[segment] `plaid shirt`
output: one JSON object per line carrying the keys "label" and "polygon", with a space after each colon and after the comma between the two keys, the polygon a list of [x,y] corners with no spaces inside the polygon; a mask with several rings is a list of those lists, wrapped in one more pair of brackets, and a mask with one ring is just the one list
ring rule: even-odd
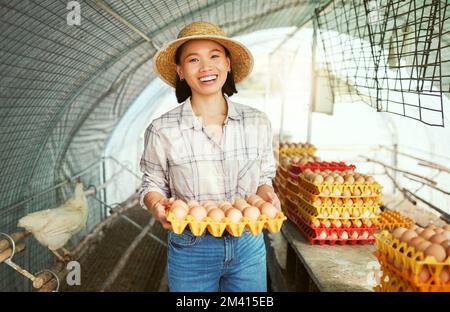
{"label": "plaid shirt", "polygon": [[168,198],[173,197],[187,201],[193,199],[202,202],[207,200],[220,201],[224,200],[233,201],[236,196],[244,196],[250,193],[256,193],[258,186],[263,184],[272,185],[271,179],[275,176],[275,160],[273,155],[271,126],[266,114],[256,109],[243,105],[234,103],[225,96],[228,106],[228,115],[225,120],[221,140],[217,142],[206,132],[200,119],[194,115],[189,98],[183,104],[155,119],[146,130],[144,151],[140,163],[143,179],[140,191],[140,204],[144,208],[143,198],[150,191],[159,192]]}

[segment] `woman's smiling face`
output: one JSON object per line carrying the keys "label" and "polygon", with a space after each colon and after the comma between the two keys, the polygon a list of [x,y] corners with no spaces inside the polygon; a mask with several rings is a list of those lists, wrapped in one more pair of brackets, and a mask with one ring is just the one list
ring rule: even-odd
{"label": "woman's smiling face", "polygon": [[175,66],[180,79],[185,79],[193,94],[197,94],[205,96],[212,95],[220,92],[226,80],[228,72],[230,69],[230,59],[226,54],[224,48],[219,44],[210,40],[196,40],[189,41],[183,44],[179,63]]}

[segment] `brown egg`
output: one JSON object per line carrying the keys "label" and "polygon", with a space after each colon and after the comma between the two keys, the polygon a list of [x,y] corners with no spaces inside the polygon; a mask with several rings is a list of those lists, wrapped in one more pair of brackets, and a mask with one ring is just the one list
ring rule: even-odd
{"label": "brown egg", "polygon": [[364,231],[361,236],[362,239],[367,239],[369,235],[368,231]]}
{"label": "brown egg", "polygon": [[202,206],[212,205],[217,206],[216,202],[209,200],[204,202],[203,202]]}
{"label": "brown egg", "polygon": [[400,239],[400,238],[407,229],[403,227],[398,227],[400,228],[396,228],[392,233],[392,234],[395,238]]}
{"label": "brown egg", "polygon": [[351,185],[355,183],[355,179],[354,179],[353,175],[349,174],[344,177],[344,182],[346,182]]}
{"label": "brown egg", "polygon": [[420,235],[424,230],[423,228],[419,227],[415,229],[416,233]]}
{"label": "brown egg", "polygon": [[196,220],[198,221],[202,221],[207,215],[207,213],[204,207],[200,206],[195,206],[197,207],[194,207],[189,210],[189,214]]}
{"label": "brown egg", "polygon": [[421,236],[428,240],[434,235],[437,233],[433,232],[435,231],[429,228],[426,228],[425,230],[420,233],[420,237]]}
{"label": "brown egg", "polygon": [[241,197],[237,197],[234,201],[234,206],[236,207],[238,205],[242,206],[243,205],[248,204],[246,200]]}
{"label": "brown egg", "polygon": [[440,278],[441,282],[445,283],[449,282],[450,278],[450,272],[448,268],[446,267],[444,267],[440,274]]}
{"label": "brown egg", "polygon": [[432,243],[426,240],[422,242],[417,245],[416,246],[416,250],[418,251],[422,251],[422,252],[427,248],[430,246],[431,246]]}
{"label": "brown egg", "polygon": [[446,253],[445,248],[438,244],[431,244],[430,246],[426,248],[424,252],[425,256],[429,256],[433,257],[439,262],[441,262],[445,260],[447,256],[446,257]]}
{"label": "brown egg", "polygon": [[214,208],[210,210],[209,209],[208,215],[213,221],[218,222],[222,221],[222,220],[225,216],[224,211],[219,208]]}
{"label": "brown egg", "polygon": [[330,236],[329,235],[329,239],[335,240],[338,239],[338,236],[336,232],[332,232]]}
{"label": "brown egg", "polygon": [[329,175],[324,178],[324,182],[328,183],[329,184],[333,184],[335,180],[334,180],[333,176]]}
{"label": "brown egg", "polygon": [[445,239],[446,240],[450,240],[450,231],[445,231],[441,233]]}
{"label": "brown egg", "polygon": [[193,207],[201,205],[195,200],[189,200],[187,203],[187,205],[189,209]]}
{"label": "brown egg", "polygon": [[436,234],[440,234],[444,232],[445,230],[441,228],[438,227],[434,229],[434,230]]}
{"label": "brown egg", "polygon": [[327,237],[327,235],[326,231],[322,231],[320,235],[319,236],[320,239],[326,239]]}
{"label": "brown egg", "polygon": [[439,244],[445,240],[445,237],[441,234],[434,234],[436,235],[431,236],[429,240],[431,242],[437,244]]}
{"label": "brown egg", "polygon": [[352,195],[350,190],[348,189],[344,189],[343,193],[342,191],[342,196],[345,197],[350,197]]}
{"label": "brown egg", "polygon": [[425,239],[419,236],[415,236],[417,237],[414,237],[410,240],[408,244],[416,249],[417,249],[417,247],[421,242],[426,241]]}
{"label": "brown egg", "polygon": [[417,233],[415,231],[411,230],[406,230],[402,235],[400,239],[403,243],[404,242],[408,243],[412,238],[417,237]]}
{"label": "brown egg", "polygon": [[432,229],[433,230],[437,228],[436,225],[432,224],[434,223],[430,223],[424,228],[428,229]]}
{"label": "brown egg", "polygon": [[265,215],[270,219],[271,219],[275,218],[278,211],[273,205],[269,203],[266,203],[262,205],[260,209],[261,209],[261,214]]}
{"label": "brown egg", "polygon": [[184,201],[180,200],[175,200],[172,204],[172,206],[178,206],[182,207],[187,210],[190,208],[188,206]]}
{"label": "brown egg", "polygon": [[324,178],[319,174],[314,174],[313,179],[313,183],[316,184],[322,184],[324,182]]}
{"label": "brown egg", "polygon": [[209,205],[205,205],[203,206],[207,212],[208,214],[209,212],[210,211],[214,209],[218,209],[218,206],[217,206],[213,204],[207,204]]}
{"label": "brown egg", "polygon": [[176,219],[183,219],[187,214],[188,213],[186,209],[185,209],[180,205],[176,205],[171,207],[171,211]]}
{"label": "brown egg", "polygon": [[257,220],[261,213],[260,211],[257,207],[253,206],[249,206],[243,210],[243,216],[248,218],[251,221],[257,221]]}
{"label": "brown egg", "polygon": [[337,184],[342,184],[344,183],[344,179],[343,177],[338,175],[335,179],[335,182],[339,183]]}
{"label": "brown egg", "polygon": [[450,231],[450,224],[445,224],[442,228],[447,231]]}
{"label": "brown egg", "polygon": [[247,207],[251,206],[246,202],[239,201],[235,203],[234,207],[239,210],[242,211]]}
{"label": "brown egg", "polygon": [[233,223],[237,223],[240,222],[240,221],[243,216],[241,211],[236,208],[229,208],[225,213],[226,217]]}
{"label": "brown egg", "polygon": [[231,204],[228,202],[224,203],[223,203],[219,205],[220,206],[218,207],[224,211],[229,210],[227,209],[233,208]]}
{"label": "brown egg", "polygon": [[431,275],[430,274],[427,268],[425,267],[423,267],[420,272],[419,275],[419,277],[420,281],[425,282],[429,279]]}
{"label": "brown egg", "polygon": [[261,210],[264,204],[268,203],[267,202],[261,199],[262,200],[257,201],[254,205],[256,207]]}
{"label": "brown egg", "polygon": [[[447,250],[448,247],[450,247],[450,240],[445,240],[441,242],[440,245],[442,246]],[[450,256],[448,253],[447,251],[447,256]]]}

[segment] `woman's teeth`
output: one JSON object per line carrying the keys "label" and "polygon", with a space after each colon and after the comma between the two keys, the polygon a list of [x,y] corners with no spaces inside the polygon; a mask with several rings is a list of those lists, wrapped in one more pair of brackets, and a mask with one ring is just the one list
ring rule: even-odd
{"label": "woman's teeth", "polygon": [[215,80],[217,77],[217,75],[212,75],[208,76],[202,77],[201,76],[200,81],[205,82]]}

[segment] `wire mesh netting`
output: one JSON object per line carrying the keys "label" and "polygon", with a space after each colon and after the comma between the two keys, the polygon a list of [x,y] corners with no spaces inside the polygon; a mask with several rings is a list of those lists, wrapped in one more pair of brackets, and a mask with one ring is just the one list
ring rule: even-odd
{"label": "wire mesh netting", "polygon": [[318,49],[324,56],[324,60],[318,63],[318,72],[329,77],[331,86],[336,96],[343,95],[358,95],[357,99],[362,100],[380,111],[388,112],[419,120],[427,125],[444,126],[443,105],[443,92],[450,93],[450,73],[448,69],[450,61],[450,44],[448,40],[450,17],[450,3],[446,1],[417,1],[413,0],[351,1],[335,0],[323,10],[317,12],[316,23],[318,30]]}

